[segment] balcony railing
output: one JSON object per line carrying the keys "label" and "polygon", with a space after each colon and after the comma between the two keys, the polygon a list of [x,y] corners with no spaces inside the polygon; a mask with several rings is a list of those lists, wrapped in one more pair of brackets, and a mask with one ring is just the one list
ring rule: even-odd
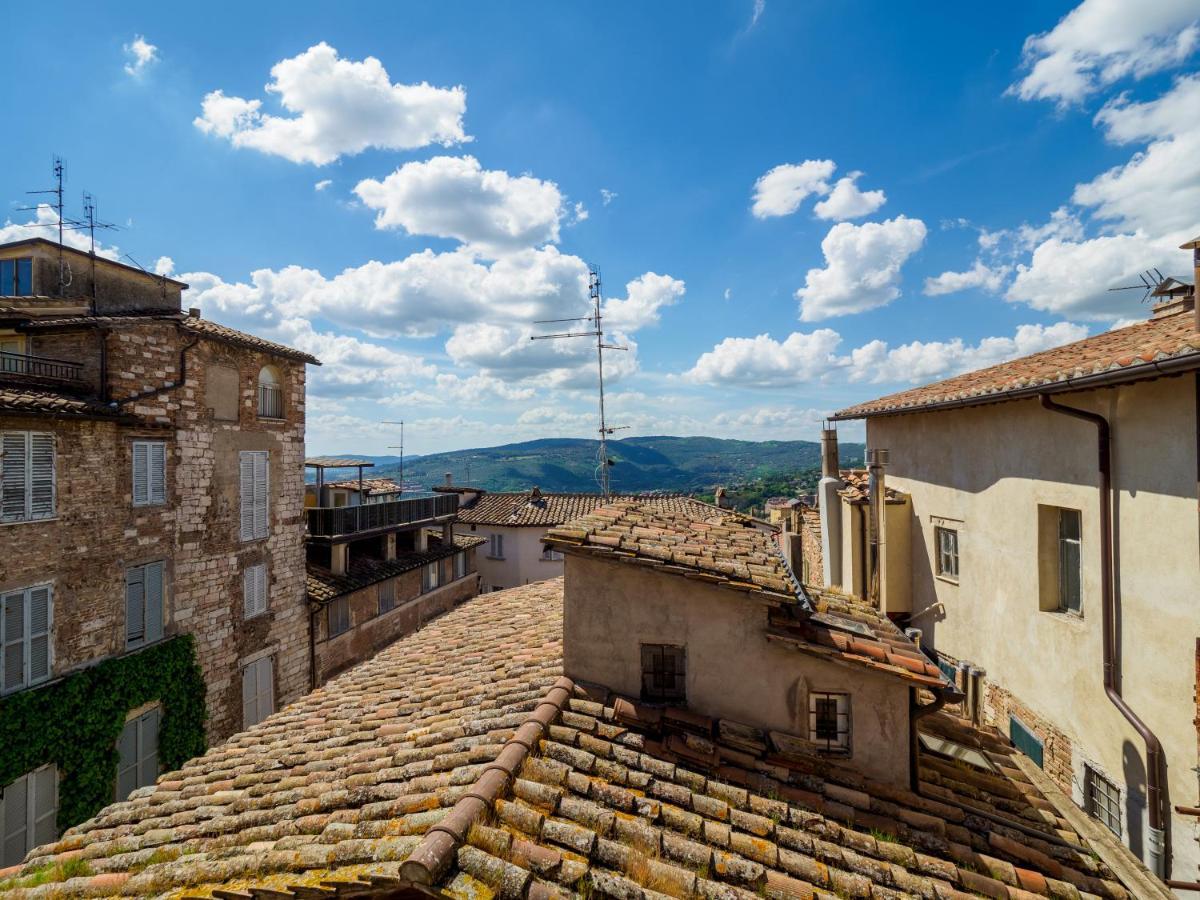
{"label": "balcony railing", "polygon": [[281,388],[276,384],[258,383],[258,416],[266,418],[283,418],[283,400]]}
{"label": "balcony railing", "polygon": [[0,351],[0,375],[13,375],[69,382],[81,382],[83,378],[82,373],[83,367],[81,363],[34,356],[26,354]]}
{"label": "balcony railing", "polygon": [[346,507],[316,507],[306,509],[309,535],[315,537],[333,537],[363,533],[395,526],[414,524],[454,515],[457,510],[458,497],[454,494],[430,494],[404,498],[388,502]]}

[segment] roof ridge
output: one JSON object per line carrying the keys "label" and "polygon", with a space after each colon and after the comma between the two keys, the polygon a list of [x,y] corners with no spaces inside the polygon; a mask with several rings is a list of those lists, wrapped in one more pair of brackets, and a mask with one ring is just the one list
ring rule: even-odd
{"label": "roof ridge", "polygon": [[433,886],[449,868],[458,850],[466,841],[470,829],[495,803],[552,723],[560,717],[575,690],[575,682],[561,675],[526,720],[506,742],[494,761],[486,766],[482,774],[441,820],[429,828],[419,844],[401,866],[400,873],[404,880],[427,886]]}

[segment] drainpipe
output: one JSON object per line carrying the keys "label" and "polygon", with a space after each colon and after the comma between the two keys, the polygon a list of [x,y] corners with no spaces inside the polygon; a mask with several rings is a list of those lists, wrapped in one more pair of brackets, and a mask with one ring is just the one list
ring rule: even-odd
{"label": "drainpipe", "polygon": [[1160,740],[1128,705],[1120,692],[1117,681],[1117,661],[1116,602],[1114,588],[1114,564],[1112,519],[1111,427],[1103,415],[1059,404],[1043,393],[1040,397],[1042,406],[1048,410],[1088,421],[1097,427],[1100,513],[1103,673],[1105,692],[1111,702],[1142,738],[1146,746],[1147,786],[1147,799],[1149,814],[1149,868],[1160,879],[1164,877],[1166,832],[1162,808],[1162,790],[1163,752]]}

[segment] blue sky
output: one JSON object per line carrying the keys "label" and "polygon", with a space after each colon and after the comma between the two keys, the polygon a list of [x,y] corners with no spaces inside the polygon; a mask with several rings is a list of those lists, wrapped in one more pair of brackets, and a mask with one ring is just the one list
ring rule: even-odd
{"label": "blue sky", "polygon": [[181,4],[62,5],[63,30],[31,16],[9,22],[5,73],[38,89],[4,94],[0,107],[22,136],[0,148],[4,240],[27,235],[24,190],[46,185],[53,153],[67,158],[69,198],[90,189],[120,231],[105,235],[106,251],[170,271],[194,285],[185,300],[209,317],[314,351],[327,365],[310,371],[309,449],[383,453],[399,434],[380,420],[406,420],[407,451],[420,453],[544,436],[595,434],[594,358],[583,344],[530,344],[531,320],[576,315],[585,310],[586,262],[600,265],[614,338],[632,349],[611,359],[612,419],[630,434],[671,433],[756,438],[814,438],[823,415],[853,402],[1058,344],[1146,315],[1137,293],[1107,292],[1147,266],[1186,271],[1191,261],[1174,247],[1200,229],[1200,77],[1195,73],[1200,1],[1011,3],[1003,10],[918,4],[731,2],[714,3],[502,4],[211,4],[200,14]]}

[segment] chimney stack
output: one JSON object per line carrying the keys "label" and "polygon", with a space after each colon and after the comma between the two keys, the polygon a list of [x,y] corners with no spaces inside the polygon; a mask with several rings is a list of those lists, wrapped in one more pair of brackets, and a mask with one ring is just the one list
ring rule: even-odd
{"label": "chimney stack", "polygon": [[818,487],[818,505],[820,512],[823,577],[823,586],[828,587],[842,585],[842,502],[839,492],[844,486],[840,477],[838,439],[836,428],[823,428],[821,435],[822,475]]}
{"label": "chimney stack", "polygon": [[1193,286],[1192,290],[1193,304],[1194,330],[1200,332],[1200,284],[1200,236],[1180,246],[1180,249],[1191,249],[1193,253]]}
{"label": "chimney stack", "polygon": [[881,579],[882,557],[881,548],[884,542],[884,530],[886,526],[886,490],[884,470],[889,461],[889,450],[880,448],[868,449],[869,544],[867,592],[870,600],[876,604],[880,603],[882,591]]}
{"label": "chimney stack", "polygon": [[837,433],[835,428],[824,428],[821,433],[821,443],[822,477],[839,478],[839,453]]}
{"label": "chimney stack", "polygon": [[448,487],[452,485],[452,473],[446,472],[444,475],[444,484]]}

